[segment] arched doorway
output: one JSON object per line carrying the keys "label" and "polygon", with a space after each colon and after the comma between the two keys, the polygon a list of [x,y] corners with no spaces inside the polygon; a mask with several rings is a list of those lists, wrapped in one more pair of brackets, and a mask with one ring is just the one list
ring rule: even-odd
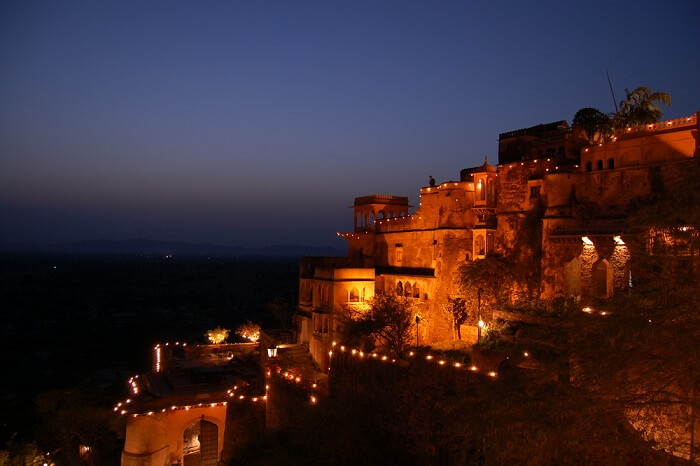
{"label": "arched doorway", "polygon": [[569,262],[565,263],[564,267],[565,283],[567,292],[569,296],[580,297],[582,293],[581,286],[581,261],[577,258],[575,258]]}
{"label": "arched doorway", "polygon": [[613,296],[612,295],[613,276],[611,264],[605,259],[600,259],[593,265],[592,274],[592,290],[594,295],[598,297],[605,298]]}
{"label": "arched doorway", "polygon": [[216,466],[218,459],[218,426],[211,422],[202,419],[189,426],[184,430],[183,439],[183,466]]}

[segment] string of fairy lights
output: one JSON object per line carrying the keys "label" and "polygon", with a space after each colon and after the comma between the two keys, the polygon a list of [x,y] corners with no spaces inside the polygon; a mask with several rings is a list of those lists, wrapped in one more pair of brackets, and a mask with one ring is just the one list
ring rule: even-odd
{"label": "string of fairy lights", "polygon": [[[122,402],[118,402],[112,410],[121,415],[128,415],[132,417],[153,416],[157,414],[176,411],[227,406],[229,402],[225,401],[179,405],[175,405],[155,411],[135,412],[129,409],[134,406],[133,399],[129,398]],[[476,365],[468,365],[454,359],[444,358],[428,353],[421,356],[415,351],[408,351],[408,360],[419,357],[425,361],[430,362],[442,367],[482,374],[493,379],[498,376],[498,372],[481,370]],[[298,386],[306,390],[308,397],[308,401],[312,406],[318,403],[320,394],[319,385],[316,381],[307,380],[293,368],[286,369],[276,368],[274,375],[278,375],[283,380]],[[397,359],[388,355],[375,352],[365,352],[356,348],[349,348],[333,340],[332,347],[327,353],[331,359],[336,352],[345,353],[358,361],[375,361],[392,365],[397,363]],[[270,384],[265,384],[265,395],[246,395],[237,393],[239,387],[235,385],[224,392],[227,397],[233,400],[241,402],[246,401],[253,403],[268,402]],[[139,375],[135,375],[128,380],[132,393],[136,396],[140,393],[139,382]],[[597,311],[585,306],[581,311],[588,314],[597,314],[601,316],[611,315],[609,311]],[[528,359],[531,355],[530,351],[523,351],[522,356]],[[267,378],[273,377],[273,370],[268,369],[266,373]],[[156,351],[161,345],[156,345]]]}
{"label": "string of fairy lights", "polygon": [[[148,416],[152,416],[158,413],[163,413],[182,410],[189,411],[190,409],[215,407],[220,406],[227,406],[228,401],[221,401],[209,403],[201,403],[181,405],[172,405],[168,408],[163,408],[158,411],[150,411],[136,412],[134,409],[135,404],[131,398],[119,402],[113,407],[113,411],[121,415],[128,415],[132,417]],[[236,394],[239,387],[236,385],[226,390],[224,395],[237,401],[242,401],[246,400],[254,403],[267,400],[267,392],[269,385],[265,387],[266,390],[265,395],[258,395],[254,396],[250,395]],[[169,342],[156,344],[153,348],[155,352],[155,372],[162,372],[162,348],[171,346]],[[136,374],[128,379],[129,390],[133,396],[137,396],[143,391],[140,385],[140,375]],[[187,343],[177,341],[172,344],[172,346],[187,347]]]}
{"label": "string of fairy lights", "polygon": [[[222,401],[206,403],[198,403],[179,405],[172,405],[168,408],[162,408],[159,410],[153,410],[138,412],[128,409],[135,405],[130,397],[122,402],[119,402],[114,406],[113,411],[121,415],[128,415],[132,417],[151,416],[156,414],[183,410],[187,411],[198,408],[209,408],[227,406],[229,401]],[[237,394],[238,386],[236,385],[226,390],[225,395],[235,401],[248,401],[252,403],[263,402],[267,401],[268,395],[269,385],[265,385],[265,395],[251,395]],[[132,379],[139,377],[135,375]],[[131,384],[131,378],[129,383]]]}
{"label": "string of fairy lights", "polygon": [[[481,371],[476,365],[466,365],[459,361],[447,358],[439,358],[429,353],[424,356],[425,361],[433,362],[442,367],[450,367],[457,370],[467,370],[474,373],[483,373],[489,377],[494,378],[498,375],[496,371]],[[347,353],[352,357],[362,360],[375,360],[394,365],[397,361],[396,359],[376,352],[366,353],[360,350],[353,348],[348,348],[343,345],[339,345],[337,341],[332,341],[332,347],[343,353]],[[408,358],[414,358],[418,356],[418,353],[414,351],[409,351]],[[330,349],[328,354],[332,358],[334,353],[334,349]],[[530,356],[527,352],[523,355]]]}

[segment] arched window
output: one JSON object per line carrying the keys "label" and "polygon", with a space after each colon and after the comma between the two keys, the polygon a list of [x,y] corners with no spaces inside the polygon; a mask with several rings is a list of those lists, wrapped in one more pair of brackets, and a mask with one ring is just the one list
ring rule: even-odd
{"label": "arched window", "polygon": [[407,298],[408,297],[412,296],[412,287],[409,281],[404,286],[404,294]]}
{"label": "arched window", "polygon": [[349,302],[359,302],[360,300],[359,290],[355,287],[353,287],[349,292]]}
{"label": "arched window", "polygon": [[608,169],[614,169],[615,167],[615,161],[612,157],[608,159]]}
{"label": "arched window", "polygon": [[396,286],[396,293],[398,296],[402,296],[403,294],[403,283],[400,281],[399,280]]}
{"label": "arched window", "polygon": [[590,161],[586,162],[586,170],[587,172],[591,172],[592,170],[592,163],[593,162]]}
{"label": "arched window", "polygon": [[482,201],[485,200],[486,194],[486,192],[483,179],[479,179],[478,184],[477,191],[478,189],[478,199]]}
{"label": "arched window", "polygon": [[597,170],[603,170],[603,162],[602,160],[598,160],[597,163]]}
{"label": "arched window", "polygon": [[418,284],[416,283],[413,287],[413,297],[416,298],[420,298],[420,288]]}

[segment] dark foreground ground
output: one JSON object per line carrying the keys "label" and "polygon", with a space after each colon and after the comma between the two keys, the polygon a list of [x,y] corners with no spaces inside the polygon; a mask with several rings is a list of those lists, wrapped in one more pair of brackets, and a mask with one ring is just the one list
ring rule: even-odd
{"label": "dark foreground ground", "polygon": [[11,437],[14,443],[37,441],[57,435],[44,433],[47,416],[56,418],[55,408],[59,400],[67,402],[68,398],[58,393],[72,393],[70,403],[109,407],[113,399],[125,393],[124,379],[130,374],[149,369],[151,348],[156,342],[177,341],[203,342],[206,330],[219,326],[232,330],[248,319],[268,327],[278,327],[286,312],[296,301],[298,270],[298,260],[269,258],[173,257],[62,255],[5,255],[0,257],[0,349],[4,355],[0,380],[1,441],[4,449]]}

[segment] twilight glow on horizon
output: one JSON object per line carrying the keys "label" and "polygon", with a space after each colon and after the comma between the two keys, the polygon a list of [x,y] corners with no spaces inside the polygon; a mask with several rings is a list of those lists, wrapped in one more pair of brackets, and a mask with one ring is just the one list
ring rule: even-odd
{"label": "twilight glow on horizon", "polygon": [[664,108],[663,119],[678,118],[700,110],[700,62],[698,56],[700,2],[538,2],[536,7],[515,1],[473,6],[467,2],[179,2],[13,1],[0,4],[0,243],[144,238],[258,247],[277,243],[343,247],[335,232],[352,229],[352,198],[375,193],[408,196],[413,206],[431,174],[439,182],[458,178],[461,168],[482,164],[485,155],[496,165],[498,133],[564,119],[570,122],[578,108],[595,107],[604,112],[615,111],[606,75],[608,69],[617,101],[624,99],[624,89],[644,86],[671,94],[673,106]]}

